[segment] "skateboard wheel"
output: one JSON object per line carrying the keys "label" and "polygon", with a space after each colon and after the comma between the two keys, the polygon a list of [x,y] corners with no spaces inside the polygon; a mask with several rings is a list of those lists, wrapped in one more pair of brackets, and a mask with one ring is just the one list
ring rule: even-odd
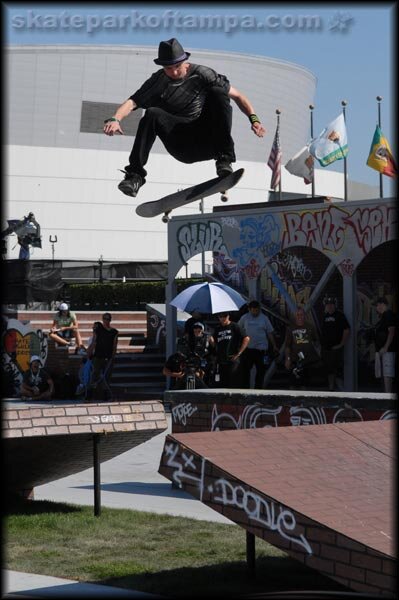
{"label": "skateboard wheel", "polygon": [[162,222],[164,223],[168,223],[170,219],[168,215],[166,214],[165,213],[162,217]]}
{"label": "skateboard wheel", "polygon": [[226,195],[225,193],[221,195],[221,201],[223,202],[227,202],[228,200],[228,198],[227,193]]}

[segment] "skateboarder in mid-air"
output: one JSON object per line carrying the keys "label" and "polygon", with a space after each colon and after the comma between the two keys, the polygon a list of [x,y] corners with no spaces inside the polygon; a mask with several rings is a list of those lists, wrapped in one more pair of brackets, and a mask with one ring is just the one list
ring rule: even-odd
{"label": "skateboarder in mid-air", "polygon": [[146,109],[144,116],[140,120],[129,162],[124,171],[125,177],[118,187],[124,194],[135,197],[140,187],[144,184],[147,173],[144,167],[156,137],[160,138],[168,152],[183,164],[215,159],[217,176],[222,176],[232,172],[231,163],[235,162],[234,142],[231,136],[232,114],[230,98],[234,100],[242,112],[249,118],[252,131],[259,137],[264,137],[265,131],[250,102],[245,96],[231,85],[226,77],[217,73],[212,68],[186,62],[191,54],[185,51],[176,38],[159,43],[158,58],[153,61],[164,68],[157,71],[129,98],[118,108],[114,116],[105,121],[104,133],[111,136],[117,133],[124,134],[119,122],[133,110],[140,108]]}

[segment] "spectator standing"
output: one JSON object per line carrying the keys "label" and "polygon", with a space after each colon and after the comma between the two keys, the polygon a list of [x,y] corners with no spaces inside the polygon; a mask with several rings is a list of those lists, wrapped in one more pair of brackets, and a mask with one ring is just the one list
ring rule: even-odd
{"label": "spectator standing", "polygon": [[202,314],[198,310],[194,310],[191,314],[192,315],[189,319],[188,318],[184,324],[184,335],[188,335],[191,338],[193,335],[193,327],[195,323],[200,322],[201,322],[202,318]]}
{"label": "spectator standing", "polygon": [[246,388],[250,388],[250,373],[254,364],[256,369],[255,388],[259,389],[263,389],[263,381],[269,361],[269,341],[275,354],[279,354],[275,339],[273,327],[269,319],[261,310],[261,306],[258,301],[254,300],[248,304],[248,312],[241,317],[238,322],[243,336],[249,336],[250,340],[246,349],[242,355],[241,369],[242,373],[242,387]]}
{"label": "spectator standing", "polygon": [[84,348],[79,330],[77,319],[75,313],[71,311],[66,303],[61,303],[58,309],[58,311],[54,318],[52,326],[50,330],[49,337],[55,341],[59,345],[68,347],[72,345],[71,338],[75,336],[77,350]]}
{"label": "spectator standing", "polygon": [[374,329],[375,335],[375,374],[377,378],[383,377],[384,390],[387,394],[392,392],[395,375],[395,366],[397,347],[397,318],[389,307],[386,297],[379,297],[376,302],[376,309],[380,318],[376,324]]}
{"label": "spectator standing", "polygon": [[216,368],[215,381],[217,386],[229,388],[237,388],[241,387],[240,357],[247,347],[250,340],[249,336],[243,335],[240,326],[230,320],[230,314],[227,312],[217,314],[219,325],[215,328],[214,337],[216,348]]}
{"label": "spectator standing", "polygon": [[42,368],[42,362],[39,356],[33,355],[30,359],[30,368],[23,375],[23,380],[21,386],[21,397],[30,400],[50,400],[54,392],[54,383],[49,373]]}
{"label": "spectator standing", "polygon": [[350,334],[350,326],[348,321],[343,312],[337,310],[337,302],[336,298],[330,296],[326,296],[323,301],[324,307],[324,312],[321,329],[322,360],[327,374],[329,391],[334,391],[336,387],[337,376],[342,373],[344,354],[344,346],[348,339]]}
{"label": "spectator standing", "polygon": [[306,389],[311,384],[312,374],[320,362],[320,357],[316,348],[317,344],[316,336],[311,328],[306,325],[305,318],[305,312],[303,307],[298,306],[295,312],[295,320],[293,325],[287,327],[285,341],[285,367],[290,373],[290,385],[291,389],[301,388]]}
{"label": "spectator standing", "polygon": [[93,338],[87,352],[88,356],[92,361],[92,373],[91,386],[95,391],[104,381],[107,387],[111,377],[113,362],[116,353],[118,338],[118,329],[111,327],[112,315],[107,311],[102,317],[102,322],[97,322],[93,328]]}

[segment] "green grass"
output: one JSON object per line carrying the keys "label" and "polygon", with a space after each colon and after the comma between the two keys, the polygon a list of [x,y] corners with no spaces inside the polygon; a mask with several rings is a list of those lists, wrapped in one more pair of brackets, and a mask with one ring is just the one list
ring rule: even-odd
{"label": "green grass", "polygon": [[27,572],[111,585],[178,598],[215,597],[231,597],[258,592],[295,589],[344,589],[332,581],[292,560],[284,553],[261,540],[256,539],[257,571],[256,578],[250,578],[246,563],[246,538],[244,529],[236,526],[136,511],[102,508],[101,517],[94,517],[92,507],[78,506],[45,501],[14,500],[4,520],[4,568]]}

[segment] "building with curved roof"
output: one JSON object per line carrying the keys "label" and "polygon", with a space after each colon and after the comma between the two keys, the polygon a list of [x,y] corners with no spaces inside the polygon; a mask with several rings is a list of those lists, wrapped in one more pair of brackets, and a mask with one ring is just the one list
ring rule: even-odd
{"label": "building with curved roof", "polygon": [[[145,219],[136,215],[135,208],[140,203],[158,198],[215,176],[214,161],[184,165],[169,155],[159,140],[155,142],[149,161],[147,182],[135,199],[124,195],[116,188],[123,175],[118,171],[126,165],[142,110],[136,110],[123,121],[124,136],[107,137],[103,133],[103,121],[158,68],[152,61],[157,55],[156,47],[99,46],[10,46],[7,50],[8,110],[7,205],[4,218],[20,218],[32,211],[41,225],[43,248],[34,250],[34,258],[52,258],[51,236],[57,236],[56,258],[87,260],[151,261],[167,259],[167,228],[160,218]],[[232,85],[248,96],[268,131],[266,138],[259,139],[252,133],[247,119],[233,102],[233,135],[236,145],[237,167],[245,167],[247,173],[230,194],[232,204],[244,204],[267,200],[271,173],[267,163],[275,131],[277,108],[281,110],[281,143],[284,163],[309,140],[309,106],[314,100],[317,79],[310,71],[299,65],[265,57],[190,49],[190,62],[206,65],[226,75]],[[343,198],[343,174],[325,170],[317,172],[316,194]],[[282,169],[283,191],[310,194],[310,186]],[[197,202],[175,211],[188,217],[200,210]],[[13,237],[7,241],[7,258],[16,258],[19,254]],[[216,196],[204,200],[204,210],[209,212],[220,199]]]}

